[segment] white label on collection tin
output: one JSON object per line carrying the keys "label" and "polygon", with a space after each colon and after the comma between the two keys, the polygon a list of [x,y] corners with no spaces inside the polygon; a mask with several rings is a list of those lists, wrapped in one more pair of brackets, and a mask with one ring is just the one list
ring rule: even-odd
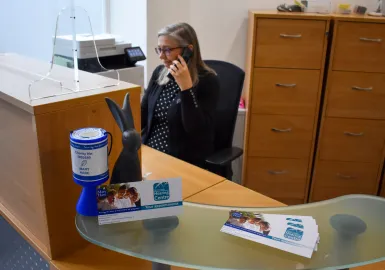
{"label": "white label on collection tin", "polygon": [[[76,148],[71,145],[71,150],[72,166],[73,172],[82,178],[77,180],[88,180],[85,178],[93,177],[107,173],[108,167],[107,142],[105,145],[99,148],[95,149],[87,149],[85,150]],[[97,180],[96,178],[92,180]]]}

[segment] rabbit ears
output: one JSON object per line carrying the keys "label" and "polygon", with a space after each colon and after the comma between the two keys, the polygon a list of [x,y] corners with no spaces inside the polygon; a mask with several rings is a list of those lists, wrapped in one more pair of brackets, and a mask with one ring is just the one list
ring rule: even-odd
{"label": "rabbit ears", "polygon": [[130,104],[130,102],[129,93],[127,93],[124,99],[123,108],[120,108],[116,103],[116,102],[109,98],[105,98],[107,104],[115,120],[119,127],[122,132],[135,128],[131,109]]}

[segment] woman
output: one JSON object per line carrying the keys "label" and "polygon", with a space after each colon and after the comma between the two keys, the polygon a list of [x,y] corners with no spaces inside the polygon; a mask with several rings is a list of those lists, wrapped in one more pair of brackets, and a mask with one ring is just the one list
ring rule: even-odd
{"label": "woman", "polygon": [[[157,67],[153,73],[142,101],[142,140],[144,144],[195,165],[205,167],[205,160],[214,150],[214,114],[219,92],[219,83],[214,71],[204,64],[202,60],[198,40],[194,29],[186,23],[178,23],[166,27],[158,33],[158,46],[155,50],[163,64]],[[187,63],[181,56],[184,50],[192,50],[192,55]]]}

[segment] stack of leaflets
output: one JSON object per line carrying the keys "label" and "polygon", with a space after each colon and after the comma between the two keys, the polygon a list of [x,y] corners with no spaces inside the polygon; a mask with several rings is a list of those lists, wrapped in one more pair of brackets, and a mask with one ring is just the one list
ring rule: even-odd
{"label": "stack of leaflets", "polygon": [[319,238],[318,227],[314,218],[307,216],[296,216],[269,214],[262,214],[250,212],[239,211],[230,211],[228,220],[221,229],[222,232],[236,236],[288,252],[296,254],[304,257],[311,258],[313,251],[317,251],[317,247],[319,242]]}

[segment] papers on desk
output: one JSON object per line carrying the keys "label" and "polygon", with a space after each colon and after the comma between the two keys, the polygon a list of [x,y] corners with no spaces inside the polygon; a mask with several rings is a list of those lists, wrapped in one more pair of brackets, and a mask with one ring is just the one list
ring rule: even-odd
{"label": "papers on desk", "polygon": [[182,182],[180,177],[173,179],[165,179],[154,181],[143,181],[99,186],[97,192],[98,221],[99,225],[132,221],[179,215],[183,212],[182,191]]}
{"label": "papers on desk", "polygon": [[222,232],[236,236],[288,252],[299,255],[304,257],[311,258],[313,251],[317,251],[317,246],[319,242],[319,238],[318,227],[315,220],[309,216],[294,216],[284,215],[264,214],[240,211],[234,211],[229,212],[229,218],[221,229]]}

